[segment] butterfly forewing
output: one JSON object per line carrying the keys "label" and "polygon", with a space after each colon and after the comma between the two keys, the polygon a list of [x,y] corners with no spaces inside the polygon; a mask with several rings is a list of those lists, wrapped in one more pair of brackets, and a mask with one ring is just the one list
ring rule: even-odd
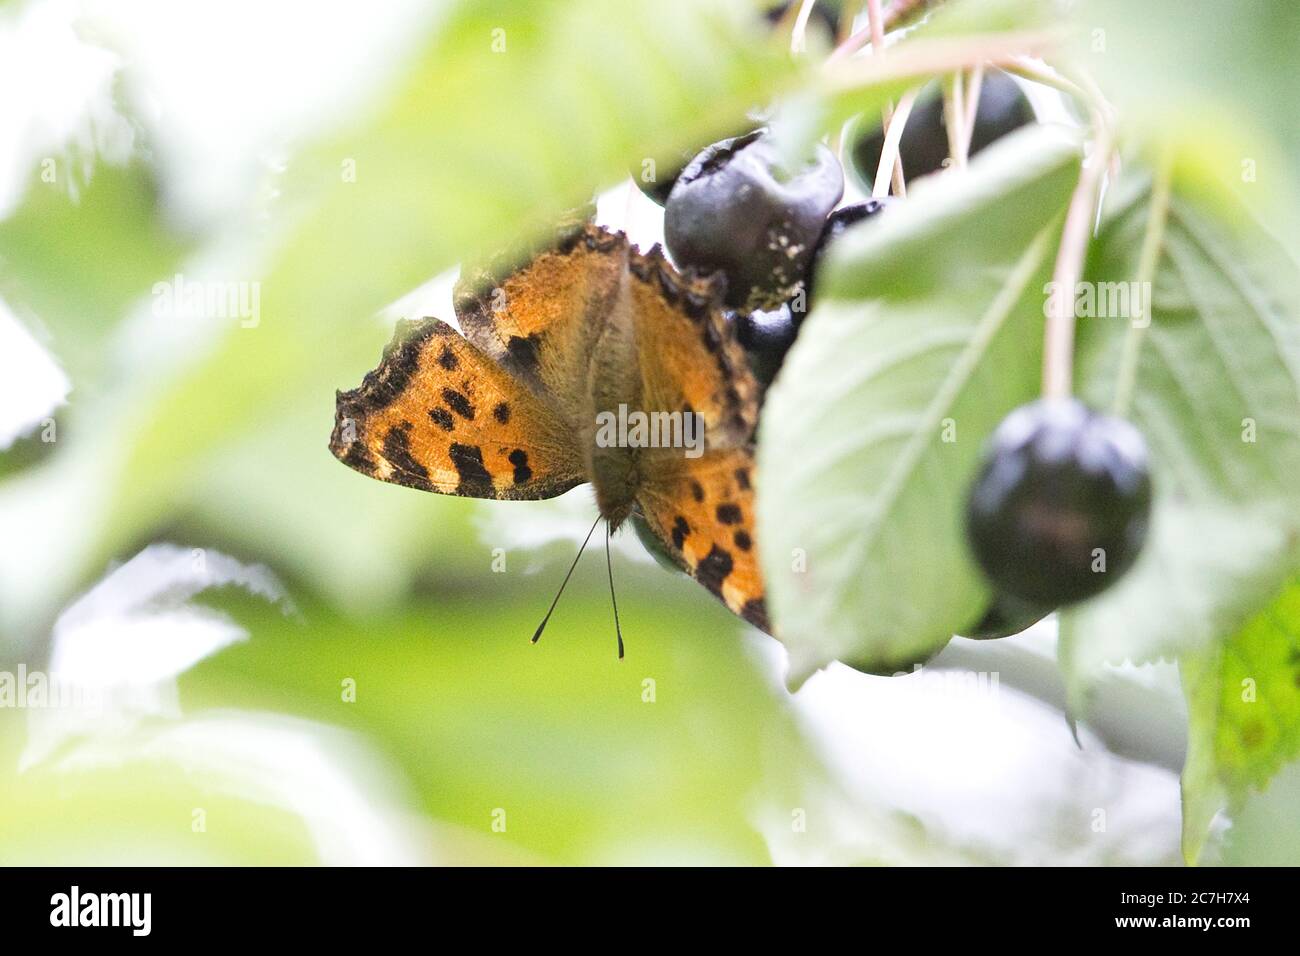
{"label": "butterfly forewing", "polygon": [[481,498],[536,499],[553,497],[583,482],[581,458],[568,430],[542,400],[490,360],[446,323],[430,318],[418,323],[402,323],[381,364],[355,390],[339,393],[330,450],[344,463],[370,477],[424,490]]}
{"label": "butterfly forewing", "polygon": [[458,320],[469,341],[546,400],[563,415],[574,417],[584,412],[592,353],[618,298],[628,247],[625,236],[587,225],[558,232],[550,245],[522,263],[508,253],[480,268],[470,268],[456,286],[455,303]]}

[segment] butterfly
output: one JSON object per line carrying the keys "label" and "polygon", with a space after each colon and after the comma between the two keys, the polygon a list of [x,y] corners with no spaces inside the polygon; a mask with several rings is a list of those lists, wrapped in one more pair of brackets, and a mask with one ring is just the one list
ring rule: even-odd
{"label": "butterfly", "polygon": [[[546,500],[588,481],[592,487],[607,537],[629,519],[642,524],[676,564],[740,616],[770,634],[755,534],[754,437],[761,391],[722,307],[725,279],[676,271],[658,245],[643,254],[623,235],[583,221],[565,224],[537,250],[497,256],[481,267],[465,269],[454,290],[454,309],[463,335],[438,318],[401,322],[380,363],[356,389],[339,392],[330,449],[341,462],[370,477],[425,491],[497,500]],[[614,415],[631,421],[639,414],[685,441],[692,429],[669,430],[669,420],[702,429],[704,439],[693,448],[633,441],[634,428],[610,430]]]}

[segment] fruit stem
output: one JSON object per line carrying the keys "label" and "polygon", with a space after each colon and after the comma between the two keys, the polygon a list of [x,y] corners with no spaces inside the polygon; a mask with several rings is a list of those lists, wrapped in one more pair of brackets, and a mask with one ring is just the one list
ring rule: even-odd
{"label": "fruit stem", "polygon": [[852,33],[853,24],[857,16],[862,10],[863,0],[845,0],[842,6],[840,17],[838,21],[835,41],[837,46],[845,41]]}
{"label": "fruit stem", "polygon": [[1131,321],[1123,345],[1112,412],[1118,417],[1126,417],[1134,394],[1141,347],[1147,327],[1151,324],[1152,297],[1145,291],[1151,288],[1163,245],[1172,192],[1172,155],[1167,149],[1161,157],[1153,180],[1150,209],[1140,253],[1137,274],[1137,284],[1141,313],[1132,317],[1143,321]]}
{"label": "fruit stem", "polygon": [[1067,398],[1072,390],[1073,352],[1075,324],[1075,297],[1089,240],[1092,233],[1100,190],[1114,145],[1110,127],[1099,122],[1092,156],[1085,162],[1067,211],[1053,276],[1054,294],[1049,301],[1053,308],[1046,322],[1043,363],[1043,393],[1045,398]]}
{"label": "fruit stem", "polygon": [[[879,55],[884,52],[884,28],[880,0],[865,0],[869,24],[868,29],[870,33],[872,54]],[[895,194],[901,197],[906,195],[906,187],[901,157],[895,147],[890,164]],[[888,130],[893,125],[894,109],[892,102],[887,102],[882,115],[882,126]],[[878,192],[880,177],[878,170],[876,186],[872,193],[879,198],[882,194]],[[882,165],[886,154],[882,148]],[[902,121],[906,122],[906,114]],[[899,133],[901,137],[901,123]]]}
{"label": "fruit stem", "polygon": [[913,90],[904,94],[886,127],[886,133],[882,146],[880,159],[872,192],[873,198],[882,198],[888,195],[892,172],[895,196],[906,197],[906,185],[902,178],[900,151],[901,137],[919,91]]}
{"label": "fruit stem", "polygon": [[[880,19],[881,31],[886,32],[905,25],[938,4],[939,0],[895,0]],[[852,55],[872,41],[873,29],[869,23],[868,27],[851,34],[834,49],[828,59],[828,63],[840,60]]]}
{"label": "fruit stem", "polygon": [[978,107],[986,65],[979,63],[971,71],[970,83],[966,93],[965,129],[966,134],[962,152],[963,160],[968,159],[973,139],[973,133],[977,119]]}
{"label": "fruit stem", "polygon": [[791,32],[791,51],[795,54],[802,54],[806,52],[806,29],[816,0],[802,0]]}
{"label": "fruit stem", "polygon": [[959,69],[946,78],[943,91],[945,128],[947,136],[952,168],[965,168],[966,158],[964,146],[967,141],[964,127],[965,107],[963,73]]}

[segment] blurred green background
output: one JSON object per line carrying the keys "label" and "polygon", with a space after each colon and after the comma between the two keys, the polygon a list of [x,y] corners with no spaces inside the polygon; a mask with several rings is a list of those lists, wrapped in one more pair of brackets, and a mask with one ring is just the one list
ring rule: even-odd
{"label": "blurred green background", "polygon": [[[917,677],[878,679],[835,667],[788,695],[780,646],[744,626],[691,581],[655,566],[629,533],[618,539],[613,562],[628,658],[617,662],[603,558],[588,554],[539,646],[527,643],[594,512],[585,487],[549,503],[482,503],[429,495],[360,478],[328,454],[335,389],[353,387],[375,363],[397,317],[450,316],[450,282],[461,256],[533,229],[599,192],[602,220],[654,237],[656,212],[625,179],[632,164],[731,132],[747,111],[812,87],[813,60],[791,58],[749,2],[608,3],[597,0],[356,5],[26,1],[0,5],[0,76],[15,93],[0,125],[0,672],[58,673],[94,697],[84,708],[0,707],[0,863],[1166,863],[1178,860],[1177,735],[1162,757],[1124,751],[1124,728],[1085,728],[1079,751],[1061,714],[1051,622],[984,660],[968,641],[951,668],[1000,671],[1003,692],[990,697]],[[1115,674],[1117,695],[1141,687],[1143,706],[1178,727],[1181,706],[1172,668]],[[245,308],[167,303],[185,285],[241,292]],[[1252,859],[1266,826],[1221,846],[1222,859]],[[881,93],[866,90],[858,104],[875,110]]]}

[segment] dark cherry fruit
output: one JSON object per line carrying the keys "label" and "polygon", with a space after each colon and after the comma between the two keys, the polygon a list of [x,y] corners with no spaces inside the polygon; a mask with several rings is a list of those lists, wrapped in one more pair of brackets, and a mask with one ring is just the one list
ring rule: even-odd
{"label": "dark cherry fruit", "polygon": [[[918,97],[905,126],[899,147],[905,176],[909,179],[929,174],[941,169],[949,154],[942,95],[937,85],[932,84]],[[975,126],[971,140],[970,155],[974,155],[1001,137],[1036,120],[1032,108],[1017,82],[1002,71],[989,71],[982,80]],[[849,152],[852,169],[863,186],[869,190],[874,182],[883,146],[884,135],[880,123],[862,124],[851,135],[853,144]]]}
{"label": "dark cherry fruit", "polygon": [[995,595],[977,623],[961,635],[973,639],[998,639],[1018,634],[1044,618],[1052,610],[1026,603],[1006,595]]}
{"label": "dark cherry fruit", "polygon": [[737,338],[745,349],[754,375],[764,388],[771,384],[780,368],[787,352],[794,342],[798,332],[799,320],[788,302],[772,310],[758,310],[734,315]]}
{"label": "dark cherry fruit", "polygon": [[714,143],[695,157],[678,178],[665,207],[665,245],[678,266],[704,272],[720,271],[727,280],[726,304],[742,311],[774,307],[792,298],[800,289],[827,216],[843,194],[843,171],[831,150],[818,143],[812,159],[789,167],[780,149],[764,131]]}
{"label": "dark cherry fruit", "polygon": [[[695,148],[684,150],[665,161],[653,161],[650,157],[640,160],[629,168],[630,175],[642,193],[660,206],[665,205],[672,190],[684,169],[702,151],[698,144]],[[737,139],[757,135],[763,131],[759,129],[751,129],[740,134]]]}
{"label": "dark cherry fruit", "polygon": [[810,267],[808,283],[808,294],[810,299],[815,291],[818,272],[822,260],[831,243],[838,239],[849,227],[859,222],[877,215],[893,201],[887,197],[882,197],[851,204],[835,210],[827,220],[814,252]]}
{"label": "dark cherry fruit", "polygon": [[1039,400],[1014,410],[995,430],[967,502],[967,532],[975,557],[995,590],[1017,600],[1042,607],[1066,606],[1094,596],[1119,579],[1133,564],[1145,540],[1150,517],[1152,494],[1146,445],[1140,433],[1127,421],[1092,411],[1075,399]]}
{"label": "dark cherry fruit", "polygon": [[663,164],[657,163],[653,166],[645,165],[634,166],[630,170],[630,175],[643,194],[660,206],[664,206],[681,172],[689,158],[688,156],[680,165],[674,164],[673,168],[666,170],[662,169]]}

